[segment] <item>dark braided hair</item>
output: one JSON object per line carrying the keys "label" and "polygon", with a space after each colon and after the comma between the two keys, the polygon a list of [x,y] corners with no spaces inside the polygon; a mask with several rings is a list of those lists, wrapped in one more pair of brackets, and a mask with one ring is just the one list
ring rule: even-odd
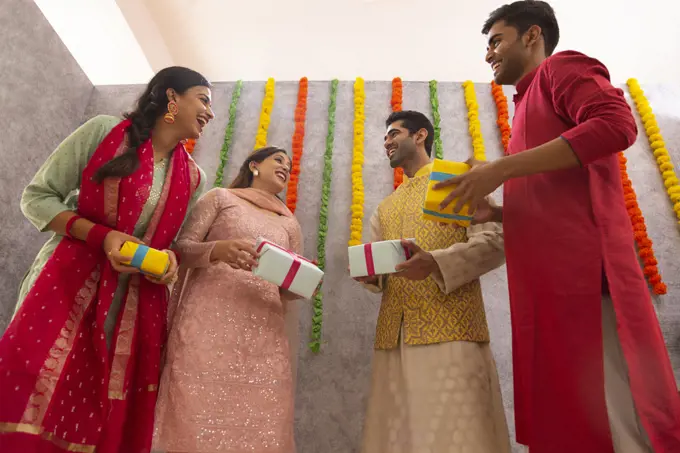
{"label": "dark braided hair", "polygon": [[179,94],[183,94],[189,89],[196,86],[212,87],[207,79],[199,73],[184,67],[175,66],[162,69],[151,79],[142,95],[138,98],[136,108],[123,116],[130,120],[131,124],[127,131],[127,148],[124,153],[103,165],[98,169],[93,177],[95,182],[100,183],[107,177],[123,177],[128,176],[136,171],[140,164],[136,149],[149,138],[152,130],[158,118],[166,113],[169,100],[167,94],[167,89],[172,89]]}

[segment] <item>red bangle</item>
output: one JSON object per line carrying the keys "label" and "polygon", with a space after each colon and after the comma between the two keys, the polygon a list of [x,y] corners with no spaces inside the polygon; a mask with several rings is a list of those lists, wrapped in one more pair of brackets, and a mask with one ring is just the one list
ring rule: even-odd
{"label": "red bangle", "polygon": [[82,218],[82,217],[78,215],[73,215],[67,222],[65,228],[65,236],[66,236],[72,239],[76,239],[71,233],[70,231],[74,223],[78,220]]}
{"label": "red bangle", "polygon": [[92,249],[97,250],[101,250],[105,239],[107,235],[112,229],[103,225],[95,224],[90,230],[87,236],[86,242]]}

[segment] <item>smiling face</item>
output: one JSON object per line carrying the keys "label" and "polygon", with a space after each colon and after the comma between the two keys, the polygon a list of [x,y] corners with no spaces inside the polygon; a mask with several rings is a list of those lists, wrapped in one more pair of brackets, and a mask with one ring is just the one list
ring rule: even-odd
{"label": "smiling face", "polygon": [[263,189],[273,194],[277,194],[283,191],[287,185],[290,174],[291,164],[290,159],[286,153],[282,151],[273,154],[258,163],[254,162],[250,162],[250,170],[254,174],[257,169],[257,175],[253,179],[252,187]]}
{"label": "smiling face", "polygon": [[418,149],[415,140],[417,134],[410,134],[409,130],[404,127],[401,119],[389,125],[384,140],[384,148],[387,156],[390,162],[392,168],[402,167],[405,162],[413,157]]}
{"label": "smiling face", "polygon": [[211,92],[210,88],[203,86],[195,86],[186,90],[184,93],[180,94],[171,89],[168,90],[168,99],[176,101],[178,112],[175,116],[175,121],[174,126],[180,130],[181,136],[190,139],[198,139],[202,133],[205,126],[215,117],[211,107]]}
{"label": "smiling face", "polygon": [[535,41],[534,36],[537,33],[535,27],[530,28],[527,32],[520,36],[516,28],[508,25],[502,20],[493,24],[488,34],[489,37],[487,51],[485,59],[492,69],[495,82],[500,85],[513,85],[517,83],[525,73],[525,68],[528,67],[532,57],[531,52],[531,45]]}

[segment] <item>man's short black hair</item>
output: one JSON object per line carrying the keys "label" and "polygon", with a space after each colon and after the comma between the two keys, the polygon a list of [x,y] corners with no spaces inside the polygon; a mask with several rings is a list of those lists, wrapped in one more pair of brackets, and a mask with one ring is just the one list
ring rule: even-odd
{"label": "man's short black hair", "polygon": [[520,36],[526,32],[531,26],[536,25],[540,27],[544,38],[546,56],[552,55],[559,41],[559,28],[553,8],[546,2],[537,0],[523,0],[504,5],[492,12],[484,24],[482,34],[487,35],[494,24],[500,21],[504,21],[506,25],[514,27],[518,32]]}
{"label": "man's short black hair", "polygon": [[431,156],[432,147],[434,138],[434,128],[430,120],[421,112],[408,110],[392,112],[386,121],[386,128],[398,121],[401,121],[401,125],[408,130],[410,134],[414,134],[421,129],[427,129],[428,134],[425,140],[425,149],[428,156]]}

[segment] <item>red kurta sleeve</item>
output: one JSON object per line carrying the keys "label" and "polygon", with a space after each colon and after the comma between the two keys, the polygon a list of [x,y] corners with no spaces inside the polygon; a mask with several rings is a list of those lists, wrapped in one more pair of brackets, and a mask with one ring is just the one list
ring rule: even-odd
{"label": "red kurta sleeve", "polygon": [[631,110],[624,97],[622,90],[611,85],[608,71],[602,63],[581,53],[568,51],[556,54],[547,61],[553,102],[557,112],[566,119],[572,121],[576,126],[562,134],[562,138],[568,141],[583,166],[603,157],[625,150],[635,142],[637,135],[637,127]]}

